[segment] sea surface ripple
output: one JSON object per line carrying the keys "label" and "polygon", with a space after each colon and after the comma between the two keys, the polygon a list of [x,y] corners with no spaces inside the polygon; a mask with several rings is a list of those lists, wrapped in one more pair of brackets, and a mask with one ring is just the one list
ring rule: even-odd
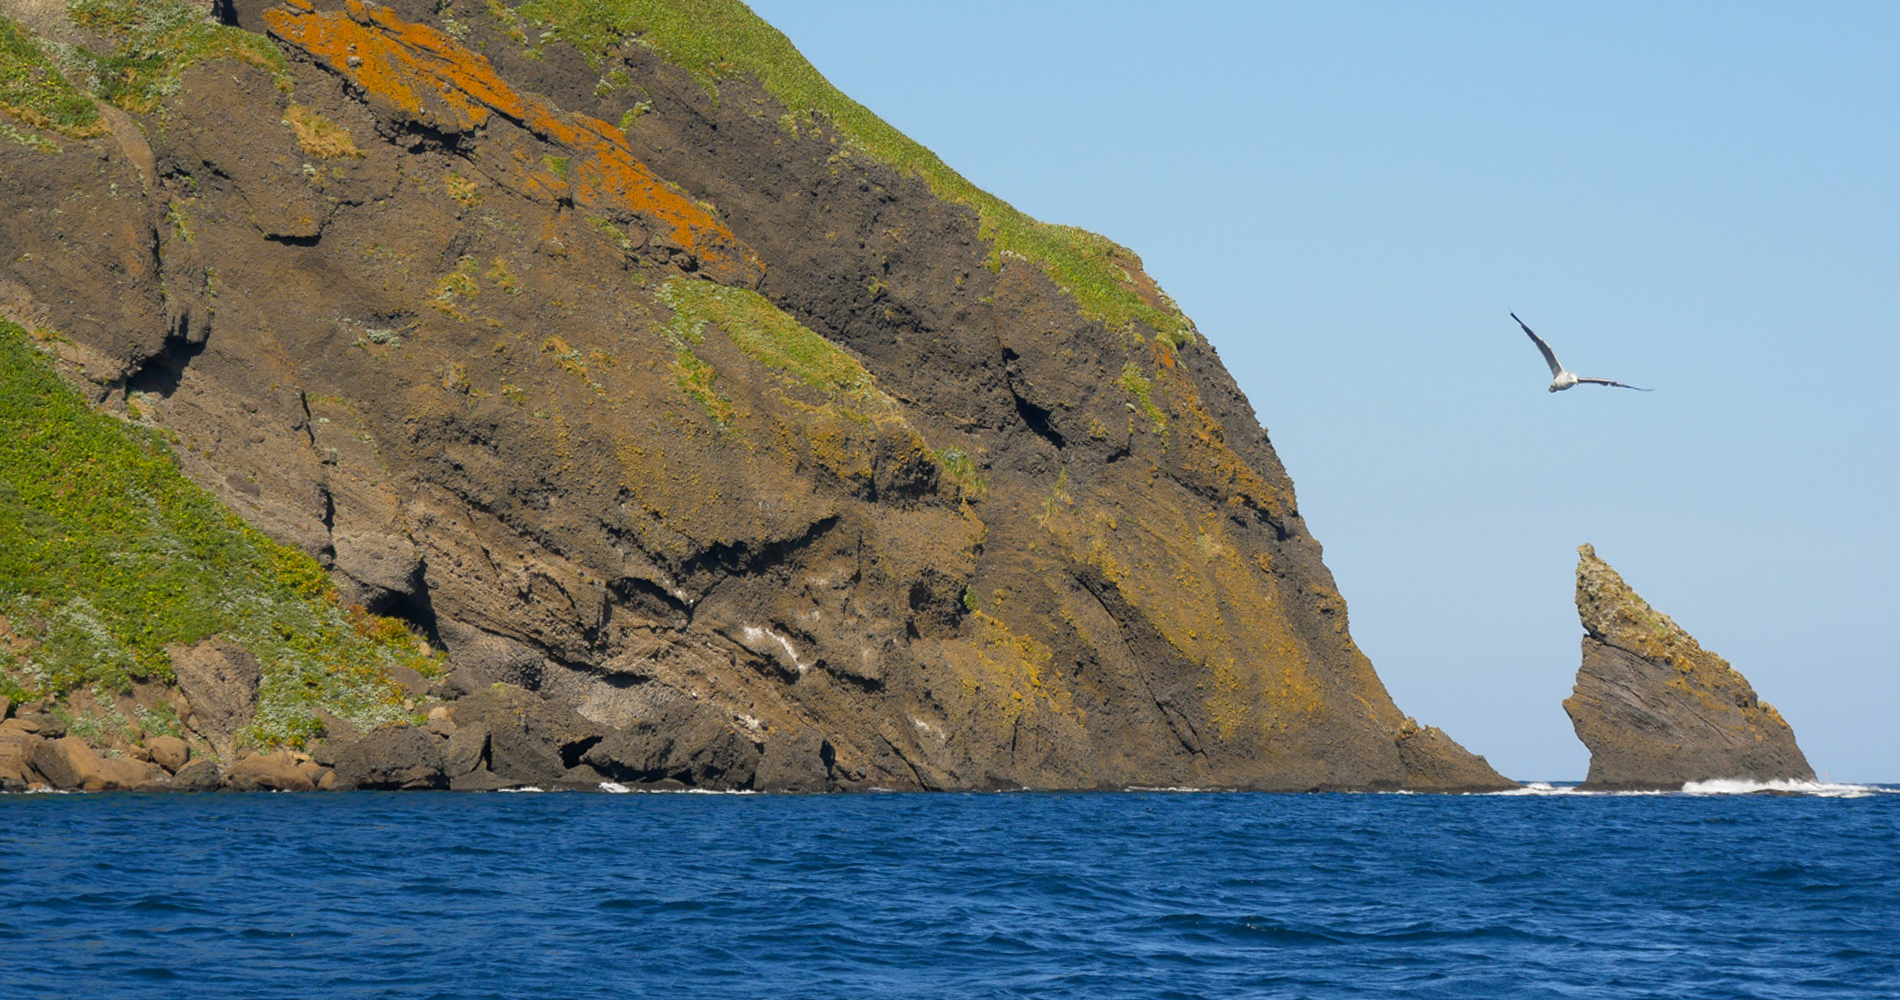
{"label": "sea surface ripple", "polygon": [[0,795],[0,997],[787,998],[997,997],[1856,998],[1900,995],[1900,796],[1056,794],[780,796],[358,793],[342,795]]}

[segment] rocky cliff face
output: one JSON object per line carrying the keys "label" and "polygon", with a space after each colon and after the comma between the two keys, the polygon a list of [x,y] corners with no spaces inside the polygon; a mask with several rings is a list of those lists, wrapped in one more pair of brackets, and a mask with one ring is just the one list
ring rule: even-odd
{"label": "rocky cliff face", "polygon": [[100,109],[11,100],[19,140],[0,144],[0,305],[20,324],[59,333],[62,363],[101,407],[172,436],[184,470],[259,530],[320,560],[351,604],[408,622],[467,693],[505,683],[559,707],[566,755],[628,779],[845,788],[1095,787],[1152,784],[1263,788],[1494,787],[1507,782],[1443,735],[1405,720],[1348,634],[1345,609],[1264,431],[1213,350],[1126,250],[1093,235],[1021,217],[835,91],[749,10],[734,2],[220,2],[210,24],[181,4],[80,0],[66,17],[28,0],[3,0],[16,25],[68,42],[34,76],[50,94],[62,70]]}
{"label": "rocky cliff face", "polygon": [[1814,773],[1796,744],[1791,728],[1770,703],[1760,701],[1748,681],[1719,656],[1707,650],[1668,617],[1650,607],[1587,544],[1580,547],[1575,600],[1586,635],[1574,694],[1563,703],[1578,736],[1592,752],[1585,788],[1675,789],[1687,782],[1717,779],[1813,780]]}

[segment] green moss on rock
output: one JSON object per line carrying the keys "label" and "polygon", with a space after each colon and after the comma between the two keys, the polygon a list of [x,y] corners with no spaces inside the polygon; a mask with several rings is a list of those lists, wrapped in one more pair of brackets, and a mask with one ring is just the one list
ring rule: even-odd
{"label": "green moss on rock", "polygon": [[[684,279],[672,279],[661,286],[658,297],[676,314],[667,331],[677,348],[702,342],[706,325],[713,324],[748,357],[824,394],[828,400],[838,403],[846,413],[862,419],[897,413],[896,403],[880,389],[863,365],[835,344],[807,328],[755,291]],[[710,391],[710,370],[704,386]]]}

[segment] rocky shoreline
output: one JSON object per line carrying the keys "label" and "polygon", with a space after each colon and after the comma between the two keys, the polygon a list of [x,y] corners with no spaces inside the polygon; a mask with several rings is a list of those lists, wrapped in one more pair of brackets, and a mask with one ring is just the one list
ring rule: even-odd
{"label": "rocky shoreline", "polygon": [[[700,704],[678,706],[650,722],[619,730],[592,723],[570,709],[518,687],[497,683],[476,691],[466,676],[452,675],[422,692],[431,699],[418,707],[427,724],[393,723],[362,733],[333,718],[334,729],[302,750],[213,749],[228,735],[208,726],[188,739],[170,735],[140,736],[101,748],[70,732],[68,724],[40,701],[15,707],[0,700],[0,791],[129,791],[152,792],[415,790],[492,791],[519,788],[597,790],[606,783],[653,790],[711,789],[817,793],[849,786],[834,782],[831,746],[814,732],[772,741],[739,738],[712,707]],[[186,711],[188,723],[206,718]]]}

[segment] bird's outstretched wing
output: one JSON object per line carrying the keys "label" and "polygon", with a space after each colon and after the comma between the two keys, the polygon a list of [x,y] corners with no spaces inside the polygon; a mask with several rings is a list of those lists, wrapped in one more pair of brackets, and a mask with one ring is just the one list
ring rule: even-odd
{"label": "bird's outstretched wing", "polygon": [[1607,379],[1578,377],[1579,384],[1595,384],[1629,389],[1646,392],[1655,390],[1646,388],[1641,388],[1616,381]]}
{"label": "bird's outstretched wing", "polygon": [[1564,370],[1550,346],[1512,312],[1511,316],[1535,344],[1547,362],[1553,378],[1560,376]]}

